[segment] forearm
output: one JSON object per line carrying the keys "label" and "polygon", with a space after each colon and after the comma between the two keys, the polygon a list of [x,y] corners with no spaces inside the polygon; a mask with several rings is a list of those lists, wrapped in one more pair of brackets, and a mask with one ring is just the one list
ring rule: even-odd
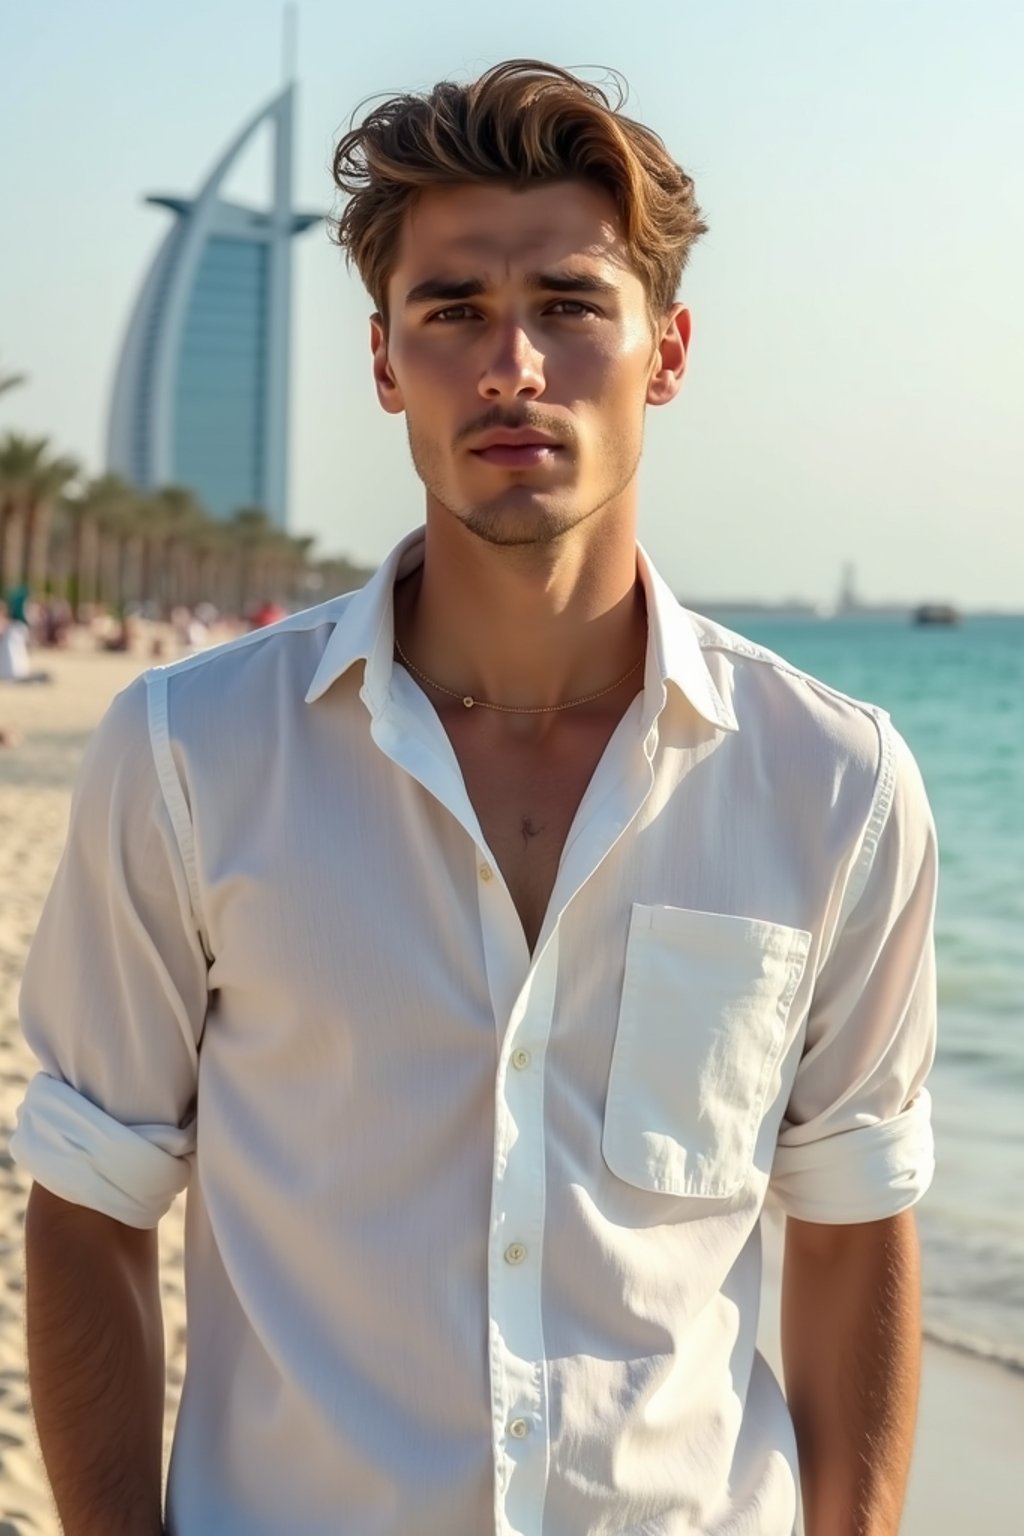
{"label": "forearm", "polygon": [[920,1358],[920,1291],[918,1245],[913,1215],[909,1212],[888,1220],[854,1227],[829,1228],[788,1221],[783,1283],[782,1336],[787,1395],[796,1430],[807,1536],[897,1536],[908,1474],[917,1407]]}
{"label": "forearm", "polygon": [[26,1221],[26,1304],[30,1392],[43,1458],[66,1536],[159,1536],[161,1529],[161,1473],[164,1396],[164,1359],[156,1232],[135,1231],[97,1213],[69,1205],[36,1185],[30,1197]]}

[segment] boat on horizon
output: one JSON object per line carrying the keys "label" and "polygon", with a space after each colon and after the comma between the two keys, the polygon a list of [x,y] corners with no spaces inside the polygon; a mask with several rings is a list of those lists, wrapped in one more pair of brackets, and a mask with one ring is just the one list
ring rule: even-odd
{"label": "boat on horizon", "polygon": [[919,626],[955,626],[960,624],[962,620],[961,614],[953,605],[945,603],[923,603],[912,609],[911,619],[913,624]]}

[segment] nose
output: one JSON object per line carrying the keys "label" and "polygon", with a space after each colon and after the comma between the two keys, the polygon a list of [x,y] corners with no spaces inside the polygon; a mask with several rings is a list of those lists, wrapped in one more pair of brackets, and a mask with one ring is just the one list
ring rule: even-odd
{"label": "nose", "polygon": [[505,326],[496,338],[479,381],[479,390],[482,397],[491,401],[538,398],[545,390],[543,354],[539,352],[524,327],[517,322]]}

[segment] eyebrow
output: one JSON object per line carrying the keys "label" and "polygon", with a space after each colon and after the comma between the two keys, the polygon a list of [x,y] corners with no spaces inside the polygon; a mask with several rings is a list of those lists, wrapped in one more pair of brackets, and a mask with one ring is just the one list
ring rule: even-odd
{"label": "eyebrow", "polygon": [[[533,291],[568,294],[589,294],[616,296],[620,292],[616,284],[595,274],[538,271],[527,274],[526,286]],[[479,278],[456,280],[436,277],[426,279],[412,288],[406,296],[406,306],[442,301],[454,303],[481,296],[489,292],[489,285]]]}

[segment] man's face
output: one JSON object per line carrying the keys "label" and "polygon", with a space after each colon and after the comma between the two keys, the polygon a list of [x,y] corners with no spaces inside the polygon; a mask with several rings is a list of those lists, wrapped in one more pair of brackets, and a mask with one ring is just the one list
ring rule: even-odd
{"label": "man's face", "polygon": [[641,281],[631,268],[612,197],[588,183],[566,182],[517,191],[501,186],[431,190],[409,211],[389,289],[389,333],[376,318],[372,326],[375,380],[383,408],[406,415],[412,457],[432,503],[446,510],[487,542],[505,545],[549,543],[622,495],[634,480],[641,450],[645,405],[671,398],[678,390],[685,360],[689,316],[676,308],[655,327]]}

